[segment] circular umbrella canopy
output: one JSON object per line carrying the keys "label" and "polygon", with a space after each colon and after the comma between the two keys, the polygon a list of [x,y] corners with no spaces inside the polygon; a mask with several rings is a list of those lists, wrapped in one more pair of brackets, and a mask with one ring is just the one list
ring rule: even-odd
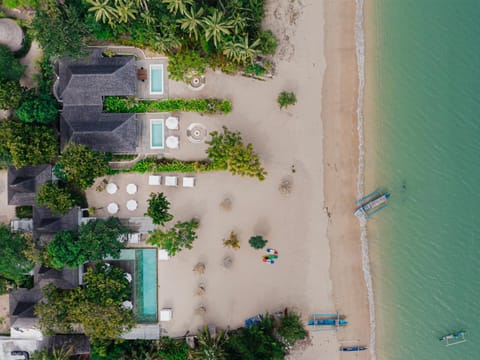
{"label": "circular umbrella canopy", "polygon": [[138,205],[137,201],[132,199],[132,200],[127,201],[127,204],[126,205],[128,210],[132,211],[136,210]]}
{"label": "circular umbrella canopy", "polygon": [[166,140],[166,144],[168,148],[174,149],[178,148],[179,144],[179,138],[176,136],[168,136]]}
{"label": "circular umbrella canopy", "polygon": [[134,195],[137,191],[137,185],[136,185],[132,183],[131,183],[129,184],[128,184],[126,189],[128,194]]}
{"label": "circular umbrella canopy", "polygon": [[107,206],[107,210],[110,214],[114,214],[118,212],[119,208],[117,203],[111,203]]}
{"label": "circular umbrella canopy", "polygon": [[118,186],[114,183],[109,183],[106,188],[107,193],[109,194],[113,194],[117,192],[118,188]]}

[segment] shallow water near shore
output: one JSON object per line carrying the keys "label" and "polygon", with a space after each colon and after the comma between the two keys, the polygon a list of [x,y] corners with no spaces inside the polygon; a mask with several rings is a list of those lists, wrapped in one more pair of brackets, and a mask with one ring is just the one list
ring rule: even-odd
{"label": "shallow water near shore", "polygon": [[[369,93],[375,93],[373,117],[365,120],[367,131],[375,133],[375,145],[369,148],[367,135],[367,170],[375,174],[367,178],[366,191],[381,186],[393,194],[388,209],[380,213],[368,224],[369,240],[378,263],[373,265],[378,320],[377,343],[377,358],[394,360],[417,359],[477,359],[480,340],[480,229],[480,194],[477,189],[480,185],[480,30],[480,0],[372,0],[374,4],[374,49],[373,84],[366,85],[375,88]],[[459,328],[467,331],[467,342],[447,349],[437,340],[441,336]]]}

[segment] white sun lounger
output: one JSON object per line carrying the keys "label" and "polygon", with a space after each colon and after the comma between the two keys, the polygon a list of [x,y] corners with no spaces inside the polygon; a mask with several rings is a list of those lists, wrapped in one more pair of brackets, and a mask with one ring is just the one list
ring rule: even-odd
{"label": "white sun lounger", "polygon": [[192,188],[195,186],[195,178],[193,177],[183,177],[183,187],[187,187]]}
{"label": "white sun lounger", "polygon": [[174,187],[178,186],[178,177],[176,176],[165,176],[165,185],[167,186]]}
{"label": "white sun lounger", "polygon": [[149,175],[148,181],[148,185],[161,185],[161,176],[159,175]]}

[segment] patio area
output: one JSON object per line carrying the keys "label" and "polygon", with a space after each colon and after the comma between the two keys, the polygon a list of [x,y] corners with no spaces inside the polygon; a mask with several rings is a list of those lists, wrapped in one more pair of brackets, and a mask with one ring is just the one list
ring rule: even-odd
{"label": "patio area", "polygon": [[168,58],[149,58],[136,61],[137,75],[137,92],[136,97],[140,99],[165,99],[169,97],[169,86],[167,66],[168,62]]}

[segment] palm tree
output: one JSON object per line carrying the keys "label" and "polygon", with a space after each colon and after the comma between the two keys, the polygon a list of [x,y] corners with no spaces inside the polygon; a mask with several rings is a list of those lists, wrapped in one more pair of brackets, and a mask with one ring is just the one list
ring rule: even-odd
{"label": "palm tree", "polygon": [[114,7],[110,6],[110,0],[102,0],[104,1],[96,0],[87,0],[88,3],[92,5],[88,10],[88,12],[95,12],[95,19],[98,23],[100,21],[104,23],[109,23],[116,19],[117,15],[116,11]]}
{"label": "palm tree", "polygon": [[247,25],[247,21],[251,19],[241,14],[240,12],[236,11],[230,18],[230,22],[233,29],[234,34],[236,35],[240,35],[245,29]]}
{"label": "palm tree", "polygon": [[133,1],[131,0],[115,0],[115,9],[118,15],[118,21],[126,23],[130,19],[134,20],[138,11],[135,7]]}
{"label": "palm tree", "polygon": [[248,33],[245,37],[241,38],[237,37],[232,40],[227,42],[224,46],[224,55],[228,58],[236,62],[241,64],[245,64],[252,63],[255,58],[259,53],[258,47],[260,43],[259,39],[255,40],[253,43],[249,44]]}
{"label": "palm tree", "polygon": [[162,2],[168,4],[167,7],[168,11],[175,15],[179,12],[182,14],[185,14],[187,5],[193,5],[193,0],[162,0]]}
{"label": "palm tree", "polygon": [[227,339],[227,335],[225,331],[220,331],[216,336],[212,337],[209,330],[207,326],[204,326],[202,330],[198,335],[198,346],[192,353],[193,358],[196,360],[226,360],[224,346]]}
{"label": "palm tree", "polygon": [[192,5],[189,10],[186,10],[183,14],[183,18],[177,20],[177,23],[179,23],[182,30],[188,31],[190,37],[194,37],[197,41],[199,34],[199,29],[202,25],[201,17],[202,17],[204,11],[202,7],[196,11]]}
{"label": "palm tree", "polygon": [[213,39],[214,46],[217,48],[223,41],[223,37],[230,34],[230,30],[232,26],[230,21],[224,19],[223,16],[224,14],[217,9],[215,9],[210,16],[205,17],[202,21],[205,32],[205,37],[207,41]]}

